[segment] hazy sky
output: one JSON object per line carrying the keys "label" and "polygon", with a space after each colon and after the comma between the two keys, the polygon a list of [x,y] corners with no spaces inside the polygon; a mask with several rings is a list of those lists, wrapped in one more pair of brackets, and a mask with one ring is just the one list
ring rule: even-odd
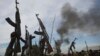
{"label": "hazy sky", "polygon": [[[38,30],[39,27],[38,22],[35,16],[35,13],[39,13],[40,14],[39,18],[40,17],[46,27],[48,34],[49,32],[49,37],[51,33],[52,23],[55,16],[56,20],[54,26],[54,31],[53,35],[54,39],[59,39],[60,36],[58,35],[56,31],[60,24],[62,18],[61,15],[61,9],[64,5],[64,4],[68,3],[79,11],[86,12],[87,12],[89,8],[90,8],[95,4],[99,4],[100,1],[98,0],[18,0],[19,4],[18,6],[20,11],[21,21],[21,25],[22,35],[23,39],[25,34],[25,30],[24,28],[26,24],[28,27],[28,31],[29,29],[30,34],[34,35],[36,35],[32,33],[36,30]],[[5,18],[10,17],[11,19],[11,20],[15,21],[15,10],[16,12],[15,5],[15,1],[13,0],[0,0],[0,50],[5,50],[6,47],[10,40],[10,33],[14,31],[14,28],[8,24],[5,20]],[[76,30],[72,32],[72,35],[70,35],[71,38],[72,36],[71,41],[75,38],[73,37],[78,37],[78,40],[76,42],[76,48],[78,47],[82,47],[79,49],[83,49],[81,48],[85,47],[85,45],[84,41],[86,40],[89,46],[98,45],[99,45],[100,41],[99,42],[100,38],[99,39],[100,35],[100,32],[93,35],[89,34],[90,33],[86,33]],[[69,46],[65,45],[66,47],[65,49],[62,45],[62,48],[63,52],[68,50],[67,49],[67,48]],[[35,40],[36,41],[38,41],[38,36]],[[54,45],[53,42],[52,45]],[[33,41],[34,43],[34,39]],[[77,50],[79,50],[78,48]]]}

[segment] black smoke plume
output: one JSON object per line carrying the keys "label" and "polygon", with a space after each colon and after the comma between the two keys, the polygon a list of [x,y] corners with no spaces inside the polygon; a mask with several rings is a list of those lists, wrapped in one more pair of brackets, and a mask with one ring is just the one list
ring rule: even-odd
{"label": "black smoke plume", "polygon": [[[98,3],[96,1],[93,6],[88,10],[89,11],[85,13],[81,13],[77,11],[78,10],[73,7],[68,3],[64,5],[61,12],[62,18],[61,26],[57,29],[58,34],[60,35],[62,41],[63,40],[65,43],[64,38],[65,37],[69,34],[69,30],[74,29],[79,29],[80,31],[87,32],[93,34],[100,31],[100,4],[96,4]],[[67,39],[67,44],[69,41],[67,37]],[[99,0],[98,1],[100,2]]]}

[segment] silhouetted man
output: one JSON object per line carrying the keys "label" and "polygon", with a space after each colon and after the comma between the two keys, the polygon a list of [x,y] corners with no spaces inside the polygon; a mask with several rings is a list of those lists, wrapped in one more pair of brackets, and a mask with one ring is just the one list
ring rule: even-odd
{"label": "silhouetted man", "polygon": [[11,40],[6,50],[5,56],[12,56],[14,49],[13,48],[16,38],[16,34],[17,33],[13,32],[11,34]]}

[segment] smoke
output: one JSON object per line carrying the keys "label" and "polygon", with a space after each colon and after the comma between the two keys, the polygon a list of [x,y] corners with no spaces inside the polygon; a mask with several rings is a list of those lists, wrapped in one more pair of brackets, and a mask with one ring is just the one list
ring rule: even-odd
{"label": "smoke", "polygon": [[[95,2],[95,4],[87,11],[89,12],[82,13],[81,11],[81,13],[76,10],[78,9],[76,9],[69,4],[70,3],[65,4],[62,8],[61,14],[62,16],[62,20],[61,25],[57,30],[57,31],[60,36],[62,41],[63,40],[65,43],[66,41],[64,41],[64,36],[65,37],[68,35],[70,30],[73,29],[79,29],[80,31],[87,32],[91,34],[93,34],[99,31],[100,31],[100,6],[97,6],[100,5],[100,4],[97,4],[97,2]],[[67,43],[69,43],[68,37],[67,36]]]}

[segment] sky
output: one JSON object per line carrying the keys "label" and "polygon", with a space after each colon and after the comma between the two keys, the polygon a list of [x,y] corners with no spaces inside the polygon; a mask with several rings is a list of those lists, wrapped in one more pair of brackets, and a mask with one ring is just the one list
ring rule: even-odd
{"label": "sky", "polygon": [[[35,15],[37,13],[39,13],[39,16],[43,22],[49,35],[50,36],[51,36],[52,24],[52,23],[55,17],[54,30],[53,28],[54,32],[53,30],[53,36],[55,40],[60,39],[60,37],[57,32],[57,30],[60,24],[62,19],[61,12],[62,7],[67,3],[69,3],[72,7],[76,8],[78,12],[87,12],[88,10],[89,9],[96,4],[97,8],[99,5],[100,0],[99,2],[99,0],[18,0],[19,4],[18,6],[20,11],[21,24],[22,36],[24,39],[25,35],[25,25],[29,26],[28,27],[28,31],[29,29],[30,34],[35,35],[37,38],[33,40],[33,45],[36,42],[38,42],[39,36],[36,36],[34,33],[35,30],[38,30],[39,26],[38,22]],[[14,28],[5,21],[5,18],[10,17],[11,19],[11,20],[15,21],[15,10],[16,12],[15,5],[15,1],[13,0],[0,0],[0,50],[2,50],[3,50],[3,52],[4,52],[10,40],[10,33],[14,31]],[[73,30],[75,31],[69,32],[72,34],[67,36],[71,37],[70,40],[71,41],[76,37],[79,39],[76,42],[76,50],[81,50],[84,46],[85,48],[85,44],[84,41],[87,41],[87,43],[89,46],[98,45],[99,45],[100,41],[99,42],[100,38],[100,32],[96,32],[95,34],[91,35],[90,33],[84,32],[77,30]],[[69,45],[67,44],[62,44],[62,48],[61,46],[62,52],[67,52],[67,49]],[[52,40],[52,44],[54,47],[54,44]],[[0,51],[0,54],[3,53]],[[82,48],[79,48],[80,47]]]}

